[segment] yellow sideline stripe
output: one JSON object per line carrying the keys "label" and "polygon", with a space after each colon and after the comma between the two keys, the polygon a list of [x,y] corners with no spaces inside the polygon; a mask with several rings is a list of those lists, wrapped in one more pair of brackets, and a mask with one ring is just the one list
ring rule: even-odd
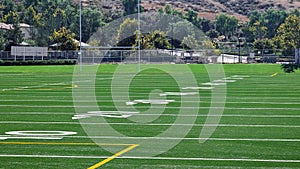
{"label": "yellow sideline stripe", "polygon": [[137,147],[138,146],[140,145],[136,144],[132,144],[132,145],[123,150],[122,150],[119,152],[110,157],[109,157],[106,159],[88,168],[89,169],[95,169],[103,165],[116,158],[129,151]]}

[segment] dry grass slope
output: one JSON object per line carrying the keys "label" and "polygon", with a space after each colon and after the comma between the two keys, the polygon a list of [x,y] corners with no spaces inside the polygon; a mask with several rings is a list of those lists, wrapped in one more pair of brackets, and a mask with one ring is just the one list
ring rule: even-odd
{"label": "dry grass slope", "polygon": [[213,19],[219,13],[226,13],[230,15],[234,15],[241,20],[246,20],[251,12],[255,10],[264,11],[269,9],[288,10],[296,9],[300,9],[300,0],[294,0],[292,3],[291,0],[175,0],[167,0],[163,1],[157,0],[143,0],[142,3],[146,10],[148,11],[152,10],[156,10],[169,4],[175,8],[185,12],[190,9],[194,10],[198,12],[200,16],[209,19]]}

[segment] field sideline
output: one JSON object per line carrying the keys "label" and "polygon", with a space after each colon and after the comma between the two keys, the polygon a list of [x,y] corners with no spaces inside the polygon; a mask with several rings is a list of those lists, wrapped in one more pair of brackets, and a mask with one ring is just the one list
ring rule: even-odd
{"label": "field sideline", "polygon": [[[144,168],[226,168],[300,168],[300,72],[284,74],[279,65],[268,64],[230,65],[223,65],[226,78],[213,83],[210,79],[204,65],[187,65],[193,74],[198,86],[186,86],[188,93],[179,93],[183,89],[170,74],[158,69],[152,69],[144,70],[133,76],[124,71],[120,76],[132,79],[128,88],[130,100],[124,101],[123,97],[113,95],[111,88],[116,87],[119,95],[125,94],[126,86],[114,84],[115,75],[118,65],[103,64],[99,66],[95,80],[95,95],[97,106],[90,104],[90,97],[83,94],[89,91],[89,86],[82,85],[84,81],[73,81],[74,66],[24,66],[0,67],[0,116],[0,169],[43,168],[75,168]],[[183,138],[176,133],[168,138],[160,134],[174,126],[180,129],[191,129]],[[212,104],[213,97],[220,98],[226,95],[226,100],[223,115],[209,114],[210,108],[221,109],[222,99]],[[152,151],[159,151],[159,144],[180,143],[170,149],[154,156],[146,155]],[[202,138],[198,136],[205,127],[217,128],[209,138]],[[133,106],[136,112],[116,114],[117,106],[127,112],[129,106]],[[76,116],[77,109],[82,110],[86,108],[94,112],[99,109],[104,112],[84,113]],[[119,137],[108,132],[107,123],[113,129],[127,137]],[[219,124],[206,124],[208,118],[220,118]],[[74,102],[74,91],[78,91],[83,96],[78,102]],[[219,90],[214,97],[212,90],[226,84],[226,90]],[[193,123],[176,122],[179,119],[195,119]],[[135,123],[131,118],[150,120],[143,123]],[[183,65],[158,65],[162,68],[170,66],[180,69]],[[165,98],[166,104],[150,98]],[[173,73],[183,78],[187,76],[179,71]],[[142,143],[148,141],[152,143],[146,148]],[[183,106],[187,113],[179,114]],[[97,136],[98,132],[108,133]],[[185,101],[183,94],[189,95]],[[88,132],[96,127],[97,131]],[[197,113],[191,113],[198,107]],[[154,113],[162,110],[162,114]],[[200,100],[195,96],[199,95]]]}

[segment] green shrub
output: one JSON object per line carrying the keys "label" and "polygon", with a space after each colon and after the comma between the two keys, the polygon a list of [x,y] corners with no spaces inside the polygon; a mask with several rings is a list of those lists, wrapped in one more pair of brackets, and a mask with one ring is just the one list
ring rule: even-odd
{"label": "green shrub", "polygon": [[17,66],[34,65],[73,65],[77,64],[77,60],[75,59],[63,59],[59,60],[35,60],[19,61],[6,61],[0,60],[0,66]]}
{"label": "green shrub", "polygon": [[294,71],[298,69],[299,67],[300,69],[300,65],[298,64],[282,64],[281,67],[284,71],[284,72],[289,73],[296,72]]}

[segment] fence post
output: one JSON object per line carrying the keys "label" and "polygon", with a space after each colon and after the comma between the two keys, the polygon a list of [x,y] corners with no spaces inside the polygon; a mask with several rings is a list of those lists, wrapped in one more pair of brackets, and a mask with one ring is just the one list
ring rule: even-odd
{"label": "fence post", "polygon": [[148,55],[148,64],[151,64],[151,56],[152,58],[156,56],[152,56],[152,51],[148,51],[146,52],[145,50],[146,54],[144,55]]}
{"label": "fence post", "polygon": [[27,60],[26,59],[25,56],[26,58],[26,51],[25,47],[23,47],[24,51],[23,56],[23,61]]}
{"label": "fence post", "polygon": [[295,64],[300,64],[300,49],[295,49]]}
{"label": "fence post", "polygon": [[17,58],[16,54],[17,56],[16,52],[16,48],[14,48],[15,53],[14,57],[14,61],[18,60],[17,59]]}
{"label": "fence post", "polygon": [[123,59],[123,51],[120,51],[120,63],[122,63]]}

